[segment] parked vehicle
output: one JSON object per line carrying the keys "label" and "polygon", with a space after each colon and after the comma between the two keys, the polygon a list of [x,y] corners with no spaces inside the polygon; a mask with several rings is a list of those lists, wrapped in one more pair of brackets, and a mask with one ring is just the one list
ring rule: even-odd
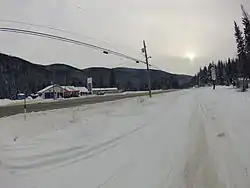
{"label": "parked vehicle", "polygon": [[96,95],[104,95],[106,94],[102,91],[100,91],[96,93],[98,94]]}

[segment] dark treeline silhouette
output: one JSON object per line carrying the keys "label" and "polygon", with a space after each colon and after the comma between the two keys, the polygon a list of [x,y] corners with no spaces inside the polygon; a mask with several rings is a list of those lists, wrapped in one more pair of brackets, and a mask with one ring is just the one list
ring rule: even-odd
{"label": "dark treeline silhouette", "polygon": [[[117,68],[110,69],[102,67],[94,67],[81,70],[64,64],[55,64],[46,66],[35,64],[19,58],[3,54],[0,53],[0,98],[15,98],[19,92],[28,94],[35,93],[41,89],[53,83],[61,85],[82,86],[86,86],[87,77],[93,77],[93,86],[97,88],[104,87],[116,87],[121,90],[130,91],[142,91],[148,89],[147,73],[145,69]],[[152,85],[152,89],[166,89],[187,87],[186,86],[189,82],[192,76],[173,74],[157,70],[151,70],[150,72]]]}
{"label": "dark treeline silhouette", "polygon": [[242,20],[243,30],[242,32],[238,24],[234,21],[234,27],[235,31],[234,35],[236,39],[237,49],[237,57],[223,61],[219,60],[218,62],[212,62],[207,66],[200,68],[200,71],[195,76],[192,81],[196,84],[202,85],[211,84],[211,68],[213,65],[216,69],[216,84],[223,85],[228,85],[230,84],[239,85],[239,79],[243,80],[242,89],[244,92],[247,86],[246,82],[250,77],[250,18],[248,14],[245,10],[243,6],[241,6],[242,12]]}
{"label": "dark treeline silhouette", "polygon": [[225,61],[220,61],[220,59],[217,63],[211,62],[208,66],[204,66],[204,68],[201,68],[199,72],[195,77],[193,80],[199,85],[201,86],[205,85],[210,84],[212,79],[211,70],[212,67],[215,67],[216,73],[216,84],[221,85],[225,85],[236,84],[236,81],[239,77],[239,69],[238,67],[239,63],[237,59],[229,59]]}

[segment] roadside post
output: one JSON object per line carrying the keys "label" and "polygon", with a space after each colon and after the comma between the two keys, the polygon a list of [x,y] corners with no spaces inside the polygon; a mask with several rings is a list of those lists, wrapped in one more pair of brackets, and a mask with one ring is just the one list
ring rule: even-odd
{"label": "roadside post", "polygon": [[141,49],[144,54],[146,62],[147,73],[148,81],[148,87],[149,95],[150,99],[152,97],[151,84],[151,80],[150,73],[149,64],[148,60],[152,57],[148,57],[146,43],[144,39],[143,41],[143,48]]}
{"label": "roadside post", "polygon": [[26,92],[24,95],[24,119],[26,122],[27,114],[27,105],[26,96]]}
{"label": "roadside post", "polygon": [[93,89],[92,91],[93,85],[92,77],[88,77],[90,78],[87,78],[87,85],[88,93],[91,95],[93,95]]}
{"label": "roadside post", "polygon": [[212,82],[213,86],[213,90],[215,90],[216,82],[216,70],[214,66],[212,66],[211,69]]}

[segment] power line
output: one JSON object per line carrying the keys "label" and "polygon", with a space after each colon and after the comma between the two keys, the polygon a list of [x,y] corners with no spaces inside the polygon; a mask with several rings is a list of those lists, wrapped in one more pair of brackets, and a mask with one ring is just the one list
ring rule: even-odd
{"label": "power line", "polygon": [[161,71],[162,71],[160,68],[154,65],[150,64],[149,66]]}
{"label": "power line", "polygon": [[0,22],[11,23],[19,24],[21,25],[32,26],[36,27],[43,28],[51,30],[58,31],[60,32],[69,34],[81,37],[85,37],[92,40],[106,44],[119,47],[122,48],[123,48],[122,46],[118,46],[114,44],[110,43],[106,41],[102,41],[93,37],[92,37],[85,35],[70,31],[65,29],[61,29],[46,25],[36,24],[35,23],[19,21],[13,20],[0,19]]}
{"label": "power line", "polygon": [[[35,36],[57,40],[61,41],[78,45],[83,46],[94,49],[102,51],[105,54],[112,54],[116,56],[123,57],[121,58],[129,59],[136,62],[137,63],[141,63],[146,64],[146,62],[133,57],[127,55],[116,51],[101,47],[101,46],[96,45],[80,41],[64,37],[56,35],[54,35],[46,33],[29,30],[20,29],[14,28],[0,28],[0,31],[7,32],[23,34]],[[151,64],[150,66],[152,66]]]}
{"label": "power line", "polygon": [[[56,28],[51,26],[48,26],[37,24],[26,22],[11,20],[0,19],[0,22],[12,23],[24,25],[31,26],[32,26],[48,29],[58,31],[70,34],[77,35],[81,36],[81,35],[67,30],[61,29]],[[88,38],[94,39],[94,38],[86,36]]]}

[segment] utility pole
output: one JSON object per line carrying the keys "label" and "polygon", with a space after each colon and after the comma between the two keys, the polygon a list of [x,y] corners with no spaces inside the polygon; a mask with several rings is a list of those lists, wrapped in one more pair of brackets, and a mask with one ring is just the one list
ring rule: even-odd
{"label": "utility pole", "polygon": [[55,91],[55,71],[53,69],[53,99],[56,100]]}
{"label": "utility pole", "polygon": [[151,86],[151,84],[150,71],[149,66],[148,59],[152,57],[148,57],[146,44],[145,40],[143,40],[143,44],[142,53],[144,53],[146,61],[147,70],[148,84],[149,97],[151,98],[152,97]]}
{"label": "utility pole", "polygon": [[27,87],[27,77],[26,79],[27,75],[27,74],[26,70],[24,74],[25,76],[25,84],[24,88],[25,86],[24,91],[24,119],[26,122],[27,116],[27,114],[26,116],[27,112],[27,103],[26,99]]}

